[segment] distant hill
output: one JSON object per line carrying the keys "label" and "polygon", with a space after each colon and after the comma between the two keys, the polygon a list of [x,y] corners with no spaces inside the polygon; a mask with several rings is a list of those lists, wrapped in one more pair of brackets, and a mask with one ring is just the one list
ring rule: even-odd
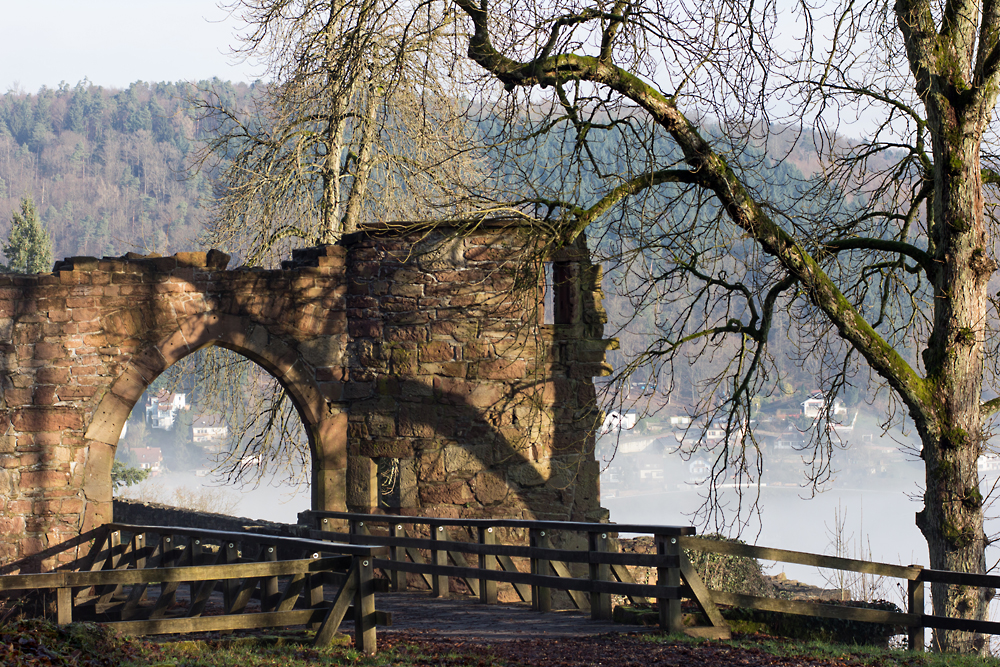
{"label": "distant hill", "polygon": [[253,92],[252,86],[213,81],[196,84],[135,82],[125,90],[109,89],[83,82],[73,87],[43,88],[35,94],[8,93],[0,97],[0,238],[6,238],[13,212],[23,195],[33,197],[43,223],[52,238],[55,258],[77,255],[118,255],[133,249],[169,253],[192,248],[204,220],[203,202],[210,194],[210,184],[204,175],[188,179],[184,166],[205,129],[186,100],[211,85],[226,100],[243,101]]}
{"label": "distant hill", "polygon": [[[225,104],[248,108],[256,89],[251,85],[214,80],[196,83],[134,83],[124,90],[105,88],[85,82],[55,89],[43,88],[35,94],[10,92],[0,97],[0,239],[7,239],[13,213],[23,196],[31,196],[53,241],[54,257],[120,255],[128,251],[171,253],[194,248],[207,216],[205,206],[212,193],[208,175],[189,175],[187,168],[194,150],[212,129],[210,122],[201,119],[188,101],[210,87]],[[816,153],[807,140],[790,150],[788,144],[769,147],[786,159],[776,162],[762,161],[771,172],[770,183],[758,183],[762,196],[779,203],[801,198],[797,185],[817,169]],[[606,333],[620,337],[623,352],[612,352],[608,358],[618,369],[647,345],[656,328],[652,313],[646,313],[622,330],[636,308],[630,299],[607,288],[605,302],[611,320]],[[787,334],[787,316],[778,312],[772,344],[782,380],[788,381],[797,401],[815,389],[816,361],[797,358]],[[682,402],[697,402],[697,384],[721,370],[722,358],[700,360],[697,367],[677,366],[674,398]],[[566,137],[556,132],[542,140],[532,158],[540,182],[558,178],[546,165],[556,162]],[[619,237],[614,226],[593,230],[591,241],[613,256]],[[613,174],[616,155],[610,145],[592,148]],[[644,381],[657,375],[651,366],[638,369],[632,380]],[[665,305],[661,318],[679,316],[680,303]],[[845,397],[852,406],[865,395],[848,387]],[[609,266],[605,282],[621,275],[622,267]],[[595,192],[584,176],[579,192]],[[666,379],[660,378],[660,391],[666,389]],[[675,213],[680,224],[685,212]]]}

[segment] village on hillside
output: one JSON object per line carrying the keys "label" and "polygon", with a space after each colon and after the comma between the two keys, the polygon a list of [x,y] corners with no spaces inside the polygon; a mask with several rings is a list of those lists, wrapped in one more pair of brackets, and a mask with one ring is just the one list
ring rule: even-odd
{"label": "village on hillside", "polygon": [[[116,457],[126,465],[149,471],[149,477],[155,477],[169,471],[189,470],[207,460],[212,460],[223,451],[229,436],[229,428],[222,415],[194,411],[186,393],[161,390],[147,392],[136,406],[120,437]],[[199,477],[208,474],[208,469],[195,469]]]}
{"label": "village on hillside", "polygon": [[[816,440],[816,421],[829,410],[828,435],[833,450],[832,473],[826,485],[839,488],[864,488],[917,479],[923,475],[918,442],[912,432],[884,431],[873,411],[867,411],[868,405],[848,406],[838,397],[829,408],[823,392],[813,391],[804,396],[792,396],[763,405],[750,421],[751,437],[746,442],[761,452],[762,470],[738,481],[743,484],[795,487],[805,485]],[[597,434],[596,456],[601,465],[601,491],[604,498],[690,489],[708,482],[714,461],[727,439],[725,423],[707,423],[689,417],[690,407],[663,400],[661,396],[639,383],[623,392],[635,407],[643,406],[648,416],[640,417],[638,409],[608,410]],[[988,451],[977,461],[981,478],[1000,478],[1000,456]],[[728,434],[728,444],[735,446],[744,434],[735,428]],[[738,483],[732,476],[714,479],[716,484],[723,487]]]}

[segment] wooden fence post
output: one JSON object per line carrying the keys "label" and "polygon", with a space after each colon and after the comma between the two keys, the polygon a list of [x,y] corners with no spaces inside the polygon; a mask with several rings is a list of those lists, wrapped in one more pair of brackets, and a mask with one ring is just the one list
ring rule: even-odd
{"label": "wooden fence post", "polygon": [[[907,603],[907,613],[924,616],[924,583],[919,577],[914,580],[908,580]],[[912,651],[924,651],[924,626],[917,626],[908,628],[908,649]],[[922,567],[918,565],[910,565],[910,567]]]}
{"label": "wooden fence post", "polygon": [[[317,572],[307,575],[308,596],[308,607],[311,609],[318,609],[323,606],[324,598],[324,582],[325,574],[322,572]],[[313,622],[309,627],[313,630],[318,631],[323,624],[320,622]],[[314,552],[311,557],[318,559],[322,555],[318,552]]]}
{"label": "wooden fence post", "polygon": [[[683,627],[680,604],[680,599],[666,599],[658,598],[657,603],[659,614],[659,620],[661,629],[674,633],[682,632]],[[662,586],[680,587],[680,571],[678,566],[666,568],[657,568],[657,585]],[[658,555],[680,555],[680,549],[677,538],[663,535],[656,535],[655,539]]]}
{"label": "wooden fence post", "polygon": [[[611,620],[612,615],[610,594],[592,591],[590,596],[592,620]],[[593,553],[603,553],[608,551],[608,532],[588,532],[589,551]],[[608,581],[610,577],[609,564],[591,562],[589,568],[591,581]]]}
{"label": "wooden fence post", "polygon": [[[239,580],[225,579],[222,582],[224,602],[224,613],[228,614],[232,612],[234,600],[239,586]],[[239,551],[236,542],[227,542],[222,545],[223,553],[223,562],[227,564],[237,563],[239,556]]]}
{"label": "wooden fence post", "polygon": [[[432,574],[432,596],[440,598],[445,598],[449,597],[449,589],[448,576],[445,574]],[[431,549],[431,561],[433,565],[440,567],[445,567],[448,563],[448,553],[445,547],[436,548]],[[444,526],[430,526],[430,529],[432,542],[443,542],[448,541],[448,534]]]}
{"label": "wooden fence post", "polygon": [[[203,564],[203,546],[200,538],[189,538],[188,551],[190,552],[189,565],[196,566]],[[193,606],[197,596],[204,582],[196,581],[192,581],[189,585],[190,592],[189,596]]]}
{"label": "wooden fence post", "polygon": [[[279,584],[277,576],[263,578],[261,582],[261,610],[265,612],[276,610],[281,596],[279,589]],[[277,561],[277,545],[266,545],[262,546],[263,554],[262,560],[266,562],[273,562]]]}
{"label": "wooden fence post", "polygon": [[372,556],[355,557],[354,575],[356,579],[356,584],[354,605],[355,611],[355,649],[366,655],[374,655],[376,651],[376,627],[374,593],[372,580],[373,576]]}
{"label": "wooden fence post", "polygon": [[73,601],[71,588],[62,587],[57,589],[57,625],[66,625],[72,623],[72,617]]}
{"label": "wooden fence post", "polygon": [[[398,592],[406,591],[408,586],[407,581],[407,573],[400,570],[390,570],[388,573],[392,590]],[[395,562],[404,562],[406,558],[405,553],[405,548],[393,544],[390,548],[389,559]],[[406,533],[403,524],[397,524],[393,523],[390,527],[391,538],[406,538]]]}
{"label": "wooden fence post", "polygon": [[[492,579],[480,578],[480,601],[485,604],[495,604],[497,601],[497,582]],[[480,527],[478,531],[479,543],[485,545],[494,545],[496,542],[496,533],[493,527]],[[479,568],[483,570],[497,570],[497,564],[496,558],[494,555],[480,554],[478,558],[479,562]]]}
{"label": "wooden fence post", "polygon": [[[153,608],[149,615],[150,620],[162,618],[175,602],[178,583],[174,582],[160,582],[160,595],[156,600]],[[159,549],[161,554],[159,567],[168,568],[177,566],[181,553],[175,535],[161,535]]]}
{"label": "wooden fence post", "polygon": [[[121,530],[115,530],[110,533],[108,540],[109,550],[109,556],[104,565],[103,569],[108,570],[114,570],[118,568],[120,563],[123,549],[121,541]],[[100,596],[95,605],[95,610],[98,606],[107,604],[111,602],[114,595],[121,591],[121,585],[107,585],[96,589],[95,593]]]}
{"label": "wooden fence post", "polygon": [[[551,612],[551,588],[532,585],[532,609],[542,612]],[[550,540],[546,530],[529,529],[529,545],[533,548],[545,549],[550,548]],[[544,575],[549,574],[549,559],[531,557],[531,574]]]}

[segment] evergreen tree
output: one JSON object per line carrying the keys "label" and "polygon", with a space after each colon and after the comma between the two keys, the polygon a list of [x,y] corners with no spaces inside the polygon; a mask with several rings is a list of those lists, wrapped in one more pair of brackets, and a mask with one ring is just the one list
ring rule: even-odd
{"label": "evergreen tree", "polygon": [[129,465],[117,459],[113,461],[111,476],[113,490],[117,492],[126,487],[136,485],[148,478],[150,470],[146,469],[142,469],[134,465]]}
{"label": "evergreen tree", "polygon": [[34,203],[29,196],[21,199],[21,211],[13,213],[11,230],[7,243],[3,247],[3,251],[9,262],[6,270],[17,273],[37,273],[49,271],[53,263],[51,239],[41,225]]}

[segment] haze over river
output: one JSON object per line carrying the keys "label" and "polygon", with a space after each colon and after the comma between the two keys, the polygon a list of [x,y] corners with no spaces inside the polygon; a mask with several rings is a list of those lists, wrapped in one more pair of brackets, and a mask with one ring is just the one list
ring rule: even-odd
{"label": "haze over river", "polygon": [[[844,524],[843,538],[848,541],[846,556],[894,564],[928,564],[926,544],[914,521],[914,515],[923,506],[906,495],[919,492],[914,484],[898,484],[893,487],[860,489],[834,488],[809,499],[807,490],[794,487],[767,487],[761,489],[759,502],[760,514],[751,514],[740,536],[746,542],[763,546],[834,555],[833,539],[838,512]],[[698,486],[689,489],[632,496],[626,495],[604,499],[601,504],[609,509],[613,522],[671,525],[692,525],[692,515],[701,505]],[[818,585],[822,584],[822,576],[812,567],[780,563],[768,569],[769,575],[785,571],[789,577]],[[744,493],[744,504],[752,502],[757,490],[751,488]],[[730,507],[735,507],[736,495],[731,489],[723,496],[730,499]],[[703,526],[698,525],[698,533],[707,532]]]}

